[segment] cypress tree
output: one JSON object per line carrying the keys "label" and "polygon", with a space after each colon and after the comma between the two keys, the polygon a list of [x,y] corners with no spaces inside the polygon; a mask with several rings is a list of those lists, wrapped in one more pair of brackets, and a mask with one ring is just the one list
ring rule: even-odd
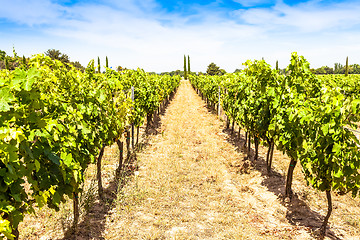
{"label": "cypress tree", "polygon": [[348,56],[346,59],[345,75],[347,78],[348,75],[349,68],[348,63]]}
{"label": "cypress tree", "polygon": [[187,75],[186,62],[186,57],[184,54],[184,79],[187,79]]}
{"label": "cypress tree", "polygon": [[108,68],[108,57],[106,55],[106,68]]}
{"label": "cypress tree", "polygon": [[5,57],[5,69],[9,70],[8,59],[9,58]]}
{"label": "cypress tree", "polygon": [[22,60],[23,68],[26,69],[27,69],[27,64],[25,56],[23,54]]}
{"label": "cypress tree", "polygon": [[279,70],[278,65],[278,59],[276,62],[276,70]]}
{"label": "cypress tree", "polygon": [[191,74],[190,65],[190,58],[188,54],[188,70],[187,68],[188,74]]}
{"label": "cypress tree", "polygon": [[100,58],[98,56],[98,72],[99,74],[101,70],[100,65]]}

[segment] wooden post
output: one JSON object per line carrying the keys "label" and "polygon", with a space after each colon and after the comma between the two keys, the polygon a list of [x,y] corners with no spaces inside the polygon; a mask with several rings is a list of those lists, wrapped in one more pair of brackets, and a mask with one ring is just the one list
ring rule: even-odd
{"label": "wooden post", "polygon": [[221,89],[219,85],[218,90],[218,115],[220,119],[221,115],[221,101],[220,103],[221,99]]}
{"label": "wooden post", "polygon": [[119,177],[120,175],[123,163],[123,142],[122,142],[118,139],[117,138],[116,142],[118,146],[119,152],[119,165],[116,171],[118,175]]}
{"label": "wooden post", "polygon": [[251,150],[251,135],[249,131],[248,134],[248,143],[247,148],[248,146],[247,155],[248,153],[248,158],[250,161],[251,152],[250,154]]}
{"label": "wooden post", "polygon": [[77,231],[77,226],[79,218],[79,206],[78,193],[74,192],[73,193],[73,215],[74,217],[72,227],[73,232],[76,233]]}
{"label": "wooden post", "polygon": [[127,154],[126,161],[127,163],[130,158],[130,131],[128,130],[126,130],[126,140]]}
{"label": "wooden post", "polygon": [[102,199],[103,197],[103,189],[102,185],[101,170],[101,165],[102,159],[104,152],[105,145],[104,144],[100,151],[97,161],[97,176],[98,186],[98,190],[99,198]]}
{"label": "wooden post", "polygon": [[137,126],[137,130],[136,143],[136,147],[138,145],[139,139],[139,133],[140,129],[139,131],[140,126]]}
{"label": "wooden post", "polygon": [[[134,123],[132,123],[131,128],[131,132],[132,138],[131,136],[132,140],[132,148],[133,152],[135,148],[134,144],[135,146],[134,139],[134,134],[135,136],[134,131],[135,133],[134,128]],[[134,88],[132,85],[131,90],[131,99],[134,104]]]}

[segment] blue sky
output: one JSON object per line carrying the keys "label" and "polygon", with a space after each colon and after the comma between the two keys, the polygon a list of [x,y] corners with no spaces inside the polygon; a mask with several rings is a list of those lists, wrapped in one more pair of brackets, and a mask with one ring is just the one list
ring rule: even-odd
{"label": "blue sky", "polygon": [[120,0],[116,1],[104,0],[0,0],[0,49],[10,54],[14,46],[18,54],[28,56],[38,53],[42,53],[51,48],[57,49],[68,55],[72,61],[79,61],[86,66],[89,61],[98,57],[104,60],[108,55],[110,65],[114,67],[119,66],[130,68],[143,68],[147,71],[161,72],[182,69],[184,54],[190,55],[192,71],[206,71],[207,66],[212,62],[229,72],[242,67],[242,63],[249,59],[264,59],[272,65],[278,60],[280,67],[287,67],[291,52],[295,51],[304,56],[310,62],[312,67],[319,67],[325,65],[332,67],[335,62],[344,63],[347,55],[350,63],[360,63],[360,0],[329,1],[313,0],[306,1],[238,0],[189,1],[163,0]]}

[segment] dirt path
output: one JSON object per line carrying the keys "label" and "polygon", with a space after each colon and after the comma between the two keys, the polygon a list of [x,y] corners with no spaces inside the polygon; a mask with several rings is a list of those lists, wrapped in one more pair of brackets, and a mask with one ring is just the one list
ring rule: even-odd
{"label": "dirt path", "polygon": [[112,211],[106,221],[105,231],[103,235],[105,239],[280,239],[312,239],[308,228],[289,223],[286,217],[287,211],[276,195],[260,184],[263,180],[259,172],[253,171],[249,174],[235,174],[228,165],[235,165],[242,162],[243,156],[227,139],[227,134],[222,132],[223,124],[216,116],[208,111],[200,97],[195,92],[187,81],[183,81],[175,97],[162,117],[161,132],[150,140],[151,144],[142,152],[138,156],[139,168],[130,184],[123,189],[119,195],[117,205]]}

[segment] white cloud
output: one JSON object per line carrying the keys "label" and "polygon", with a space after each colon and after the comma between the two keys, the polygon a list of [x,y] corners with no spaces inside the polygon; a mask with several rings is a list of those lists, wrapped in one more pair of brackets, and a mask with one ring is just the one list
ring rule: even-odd
{"label": "white cloud", "polygon": [[[280,1],[269,9],[253,8],[229,12],[209,8],[201,9],[197,8],[193,15],[185,16],[175,13],[167,13],[153,0],[126,0],[114,2],[107,0],[107,4],[90,4],[84,3],[70,7],[63,7],[53,4],[49,1],[30,0],[35,6],[41,4],[34,13],[28,10],[15,14],[17,7],[10,4],[6,5],[14,15],[0,11],[0,16],[23,24],[30,24],[44,36],[32,37],[7,34],[5,38],[0,38],[0,46],[7,46],[9,53],[14,43],[20,54],[43,52],[50,48],[58,49],[70,56],[71,60],[79,60],[85,66],[90,59],[100,56],[103,60],[107,55],[113,68],[119,65],[130,68],[141,67],[148,71],[170,71],[183,68],[183,54],[190,55],[193,71],[205,71],[208,64],[213,62],[228,71],[234,71],[247,59],[259,59],[263,57],[272,65],[278,60],[281,68],[288,65],[291,52],[297,51],[308,59],[314,68],[342,61],[349,55],[350,62],[360,63],[360,36],[359,4],[349,8],[344,4],[328,5],[322,8],[319,2],[311,1],[293,6],[288,6]],[[35,25],[45,23],[45,27]],[[16,4],[25,3],[16,0]],[[223,17],[230,14],[231,18]]]}
{"label": "white cloud", "polygon": [[315,32],[338,29],[346,29],[360,25],[360,15],[358,14],[360,10],[360,4],[351,4],[352,8],[349,8],[349,3],[336,4],[329,6],[324,6],[320,5],[319,1],[311,1],[293,6],[289,6],[279,1],[273,8],[255,8],[247,10],[243,10],[235,11],[235,15],[249,24],[264,26],[272,30],[280,29],[280,31],[293,29],[294,31]]}
{"label": "white cloud", "polygon": [[22,24],[28,25],[41,24],[51,23],[60,18],[63,13],[64,8],[59,5],[53,3],[49,0],[1,0],[0,2],[1,6],[0,11],[0,18],[4,18],[17,23]]}

